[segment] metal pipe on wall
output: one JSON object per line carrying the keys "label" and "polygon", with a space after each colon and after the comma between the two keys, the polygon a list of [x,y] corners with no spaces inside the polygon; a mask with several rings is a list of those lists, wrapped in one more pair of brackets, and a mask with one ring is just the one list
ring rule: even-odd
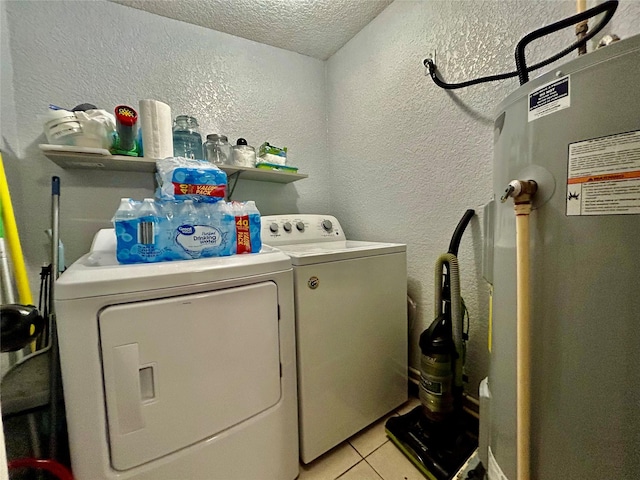
{"label": "metal pipe on wall", "polygon": [[[588,20],[585,20],[575,25],[575,29],[577,40],[583,39],[586,35],[588,31]],[[577,13],[585,12],[586,8],[586,0],[577,0],[576,9]],[[582,55],[587,53],[587,49],[586,44],[578,47],[578,55]]]}

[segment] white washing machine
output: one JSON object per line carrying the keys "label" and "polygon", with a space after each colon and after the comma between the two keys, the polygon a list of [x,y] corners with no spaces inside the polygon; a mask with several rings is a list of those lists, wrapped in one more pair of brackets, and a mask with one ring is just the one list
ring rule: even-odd
{"label": "white washing machine", "polygon": [[294,272],[300,440],[301,461],[308,463],[405,402],[408,397],[408,366],[406,245],[346,240],[344,232],[336,218],[331,216],[294,214],[262,217],[262,241],[281,250],[291,257]]}
{"label": "white washing machine", "polygon": [[291,261],[286,255],[265,246],[262,253],[220,258],[120,266],[115,259],[115,238],[113,230],[103,230],[97,235],[90,253],[77,260],[60,278],[56,285],[56,306],[62,373],[73,473],[77,480],[121,479],[128,480],[294,479],[298,474],[298,454],[294,308]]}

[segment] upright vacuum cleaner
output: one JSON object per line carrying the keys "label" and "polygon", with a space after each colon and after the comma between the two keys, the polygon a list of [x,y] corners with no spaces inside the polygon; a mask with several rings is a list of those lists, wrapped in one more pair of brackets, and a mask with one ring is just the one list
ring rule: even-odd
{"label": "upright vacuum cleaner", "polygon": [[422,332],[419,343],[421,351],[421,376],[419,388],[420,405],[407,414],[389,419],[386,423],[386,433],[393,442],[416,466],[429,480],[451,480],[477,447],[477,421],[462,409],[463,391],[464,337],[464,306],[460,293],[460,280],[457,257],[460,241],[465,229],[475,212],[471,209],[466,211],[456,228],[451,240],[448,252],[437,259],[435,271],[435,319],[427,330]]}

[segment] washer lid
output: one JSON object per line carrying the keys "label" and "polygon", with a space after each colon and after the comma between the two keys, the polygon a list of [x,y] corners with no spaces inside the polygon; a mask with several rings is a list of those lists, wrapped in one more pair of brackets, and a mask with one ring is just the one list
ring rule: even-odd
{"label": "washer lid", "polygon": [[[65,300],[151,290],[196,284],[209,283],[282,271],[291,270],[291,262],[288,256],[277,250],[264,245],[260,253],[201,259],[174,261],[144,264],[120,265],[116,259],[114,250],[93,250],[76,261],[57,279],[55,293],[56,300]],[[99,247],[100,242],[94,242],[94,247]]]}
{"label": "washer lid", "polygon": [[406,245],[402,244],[345,240],[345,241],[282,245],[278,246],[279,249],[291,257],[291,263],[294,265],[305,265],[381,255],[406,252]]}

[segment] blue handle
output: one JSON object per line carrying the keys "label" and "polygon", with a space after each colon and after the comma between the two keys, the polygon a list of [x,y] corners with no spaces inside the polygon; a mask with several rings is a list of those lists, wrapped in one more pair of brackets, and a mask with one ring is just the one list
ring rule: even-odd
{"label": "blue handle", "polygon": [[57,196],[61,195],[60,194],[60,178],[56,176],[52,176],[52,195]]}

